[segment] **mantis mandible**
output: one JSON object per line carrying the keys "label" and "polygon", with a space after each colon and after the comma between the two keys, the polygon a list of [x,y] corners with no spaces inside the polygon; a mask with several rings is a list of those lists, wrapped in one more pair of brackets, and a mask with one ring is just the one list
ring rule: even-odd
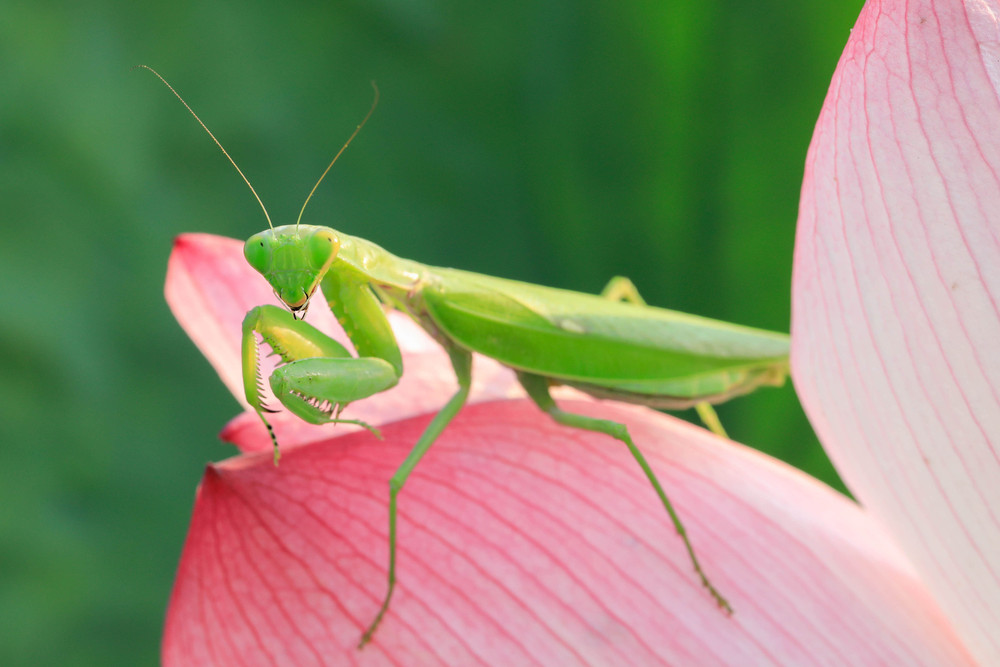
{"label": "mantis mandible", "polygon": [[[302,213],[320,182],[371,115],[378,100],[377,87],[372,107],[313,187],[294,225],[273,227],[263,203],[237,165],[197,115],[159,74],[142,64],[160,78],[194,116],[236,168],[264,210],[270,228],[248,238],[243,251],[249,264],[266,279],[285,308],[263,304],[252,309],[243,321],[242,356],[245,396],[269,431],[278,464],[278,441],[268,421],[259,366],[261,341],[269,346],[282,360],[268,379],[274,394],[285,408],[309,423],[356,423],[378,433],[365,423],[339,417],[346,405],[392,388],[404,373],[401,354],[384,310],[390,307],[408,314],[447,351],[459,388],[438,412],[389,481],[389,543],[388,586],[381,604],[360,640],[359,649],[370,640],[388,610],[396,583],[397,498],[417,464],[464,404],[470,392],[474,351],[511,368],[530,399],[558,424],[608,435],[625,444],[659,497],[685,547],[700,582],[724,611],[731,613],[730,605],[705,574],[682,523],[650,465],[633,441],[625,424],[561,410],[549,392],[553,385],[568,385],[595,397],[667,409],[697,407],[707,425],[722,433],[710,405],[767,385],[780,386],[788,373],[788,336],[645,305],[630,280],[614,278],[602,295],[590,295],[423,264],[394,256],[372,242],[327,227],[301,224]],[[318,287],[352,343],[356,354],[302,320]]]}

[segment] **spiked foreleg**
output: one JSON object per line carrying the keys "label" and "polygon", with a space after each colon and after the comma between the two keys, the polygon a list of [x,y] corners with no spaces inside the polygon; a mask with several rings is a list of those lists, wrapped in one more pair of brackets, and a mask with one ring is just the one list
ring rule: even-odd
{"label": "spiked foreleg", "polygon": [[338,414],[349,403],[384,391],[395,385],[399,378],[393,365],[383,359],[368,357],[350,358],[311,358],[290,363],[275,370],[270,379],[270,383],[275,395],[287,409],[306,421],[315,424],[334,422],[359,424],[375,432],[372,428],[360,421],[339,419]]}
{"label": "spiked foreleg", "polygon": [[295,319],[290,312],[274,306],[267,305],[253,308],[243,321],[242,355],[244,388],[247,401],[258,414],[267,428],[274,445],[276,465],[279,457],[278,441],[264,413],[275,411],[264,403],[263,379],[260,367],[260,345],[255,334],[280,357],[283,364],[271,376],[270,383],[275,395],[287,409],[310,423],[343,422],[354,423],[373,429],[360,421],[338,419],[339,411],[351,401],[377,393],[395,385],[399,377],[399,371],[395,365],[378,358],[354,358],[345,347],[306,322]]}

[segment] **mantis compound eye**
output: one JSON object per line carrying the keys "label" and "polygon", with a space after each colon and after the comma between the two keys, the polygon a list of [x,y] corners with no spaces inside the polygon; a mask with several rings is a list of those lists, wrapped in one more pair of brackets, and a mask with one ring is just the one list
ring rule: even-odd
{"label": "mantis compound eye", "polygon": [[336,235],[330,229],[318,228],[308,237],[306,253],[312,268],[321,274],[329,267],[339,250],[340,242]]}
{"label": "mantis compound eye", "polygon": [[266,274],[272,265],[273,261],[273,237],[268,230],[254,235],[247,240],[244,246],[244,255],[250,266],[260,273]]}

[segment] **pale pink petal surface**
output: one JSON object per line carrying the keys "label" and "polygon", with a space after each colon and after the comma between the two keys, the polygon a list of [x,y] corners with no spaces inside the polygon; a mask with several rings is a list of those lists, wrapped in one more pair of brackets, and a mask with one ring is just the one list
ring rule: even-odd
{"label": "pale pink petal surface", "polygon": [[808,156],[796,248],[793,308],[793,376],[807,413],[840,473],[856,496],[896,537],[977,658],[985,664],[1000,664],[1000,417],[1000,105],[997,85],[1000,80],[1000,4],[994,1],[925,0],[918,2],[869,2],[861,14],[834,77]]}
{"label": "pale pink petal surface", "polygon": [[732,618],[722,614],[699,584],[657,498],[624,447],[601,435],[557,427],[524,400],[480,404],[464,409],[415,471],[400,498],[399,585],[390,610],[372,643],[360,652],[354,647],[384,594],[387,552],[387,480],[432,415],[385,425],[383,443],[363,431],[291,450],[276,469],[267,454],[246,455],[209,467],[201,486],[169,610],[162,650],[165,665],[242,664],[867,664],[968,664],[968,658],[903,556],[857,506],[796,470],[673,418],[639,408],[588,401],[568,403],[574,409],[627,422],[671,495],[708,572],[736,609]]}

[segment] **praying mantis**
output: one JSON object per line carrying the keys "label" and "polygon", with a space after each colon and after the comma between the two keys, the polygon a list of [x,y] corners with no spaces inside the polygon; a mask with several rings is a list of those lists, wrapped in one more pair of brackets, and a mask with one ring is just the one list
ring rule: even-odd
{"label": "praying mantis", "polygon": [[[601,295],[591,295],[424,264],[397,257],[372,242],[323,226],[301,224],[302,213],[319,184],[373,113],[378,99],[377,87],[371,109],[327,167],[307,197],[296,224],[274,227],[263,203],[242,171],[187,103],[154,69],[141,65],[155,74],[180,100],[236,168],[264,210],[269,228],[248,238],[243,249],[246,260],[270,284],[284,308],[264,304],[251,309],[242,324],[242,367],[246,400],[269,430],[277,466],[280,445],[266,417],[275,410],[265,403],[260,363],[262,343],[281,358],[268,380],[274,395],[285,409],[311,424],[354,423],[378,432],[366,423],[340,417],[344,407],[394,387],[404,372],[402,357],[385,310],[398,309],[419,324],[447,353],[459,388],[437,413],[389,481],[389,557],[386,593],[358,645],[369,643],[389,609],[396,582],[397,499],[424,454],[461,409],[470,393],[473,353],[490,357],[513,370],[525,392],[541,411],[561,425],[608,435],[625,445],[653,487],[683,543],[697,577],[720,608],[731,614],[731,606],[705,574],[680,518],[645,457],[633,441],[625,424],[561,410],[549,392],[553,385],[568,385],[595,397],[666,409],[696,408],[710,429],[725,435],[710,406],[764,386],[782,386],[788,373],[789,336],[645,305],[631,281],[615,277]],[[355,353],[302,320],[317,289],[344,329]]]}

